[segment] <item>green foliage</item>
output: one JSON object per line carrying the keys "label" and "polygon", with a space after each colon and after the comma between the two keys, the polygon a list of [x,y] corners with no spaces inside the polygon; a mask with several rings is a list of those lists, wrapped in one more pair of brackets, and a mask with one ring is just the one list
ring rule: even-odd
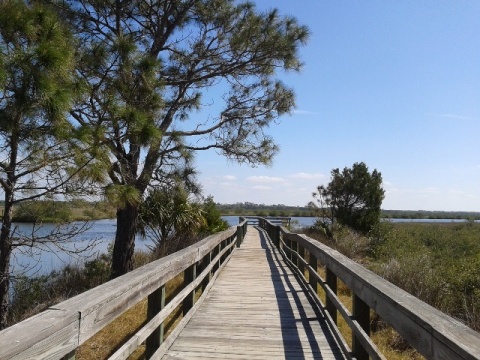
{"label": "green foliage", "polygon": [[201,229],[207,227],[201,204],[191,201],[186,190],[180,183],[173,187],[164,187],[155,189],[151,191],[140,208],[140,226],[142,235],[151,239],[155,245],[154,252],[170,243],[178,241],[186,237],[193,237]]}
{"label": "green foliage", "polygon": [[202,234],[207,234],[207,235],[222,231],[228,229],[229,226],[227,222],[221,218],[221,214],[216,205],[212,196],[208,196],[203,202],[202,207],[203,212],[202,215],[205,220],[205,224],[198,230]]}
{"label": "green foliage", "polygon": [[[0,2],[0,151],[2,158],[0,165],[0,190],[5,200],[5,208],[1,215],[0,249],[0,330],[6,325],[8,311],[9,283],[9,265],[13,247],[19,245],[13,235],[12,217],[14,204],[35,199],[45,198],[62,191],[67,181],[71,178],[65,169],[70,161],[68,141],[71,128],[66,116],[71,107],[75,94],[74,83],[74,52],[73,41],[68,30],[63,27],[56,14],[38,2],[27,2],[19,0],[6,0]],[[26,218],[36,219],[40,214],[37,208],[34,215],[28,211],[20,215]],[[63,219],[69,218],[65,211],[54,211],[54,216]]]}
{"label": "green foliage", "polygon": [[315,214],[310,207],[291,206],[280,204],[273,205],[257,204],[249,202],[243,202],[245,203],[225,204],[217,204],[217,207],[222,214],[223,215],[234,215],[257,216],[277,216],[281,211],[285,216],[308,217],[313,217]]}
{"label": "green foliage", "polygon": [[72,212],[69,205],[65,202],[45,201],[32,201],[21,203],[15,210],[13,220],[17,222],[39,223],[43,222],[56,223],[65,223],[72,220]]}
{"label": "green foliage", "polygon": [[[308,30],[291,17],[279,15],[276,10],[264,12],[257,11],[253,3],[224,0],[153,2],[122,1],[110,2],[77,0],[66,2],[52,2],[69,22],[78,43],[78,73],[88,94],[77,102],[70,113],[82,139],[88,142],[86,153],[104,154],[101,159],[97,159],[114,188],[113,194],[118,206],[117,215],[129,230],[117,233],[113,260],[114,276],[131,270],[130,255],[121,249],[133,247],[139,202],[152,184],[170,183],[177,175],[180,167],[191,168],[192,153],[197,150],[216,149],[228,158],[253,165],[270,163],[279,148],[264,130],[278,117],[291,111],[295,104],[293,91],[276,78],[279,71],[298,71],[301,66],[297,50],[308,39]],[[204,94],[217,84],[222,91],[215,100],[217,112],[196,120],[189,119],[190,115],[205,105]],[[136,195],[129,191],[135,187]],[[125,215],[127,206],[131,212]]]}
{"label": "green foliage", "polygon": [[19,116],[23,121],[29,120],[21,128],[25,131],[32,131],[31,137],[37,130],[35,124],[36,116],[42,115],[55,120],[54,124],[59,131],[64,124],[64,114],[71,104],[72,86],[73,53],[72,40],[68,32],[60,26],[56,16],[45,8],[37,4],[29,6],[24,1],[8,0],[2,2],[0,10],[0,44],[2,72],[1,92],[2,96],[0,110],[2,130],[12,129]]}
{"label": "green foliage", "polygon": [[317,209],[321,215],[326,217],[331,224],[336,222],[350,227],[365,234],[378,224],[380,220],[381,210],[381,205],[384,198],[384,191],[382,187],[382,180],[381,173],[376,170],[370,173],[365,163],[353,163],[352,169],[345,167],[342,172],[337,168],[332,170],[331,175],[331,181],[326,187],[322,185],[317,188],[318,193],[313,193],[316,203],[312,202],[311,206]]}

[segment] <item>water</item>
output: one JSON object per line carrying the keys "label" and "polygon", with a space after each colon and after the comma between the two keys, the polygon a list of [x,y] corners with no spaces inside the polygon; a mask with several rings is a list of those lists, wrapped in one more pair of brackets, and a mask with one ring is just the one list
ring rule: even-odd
{"label": "water", "polygon": [[[81,264],[88,260],[94,259],[101,254],[108,252],[109,246],[113,245],[115,234],[116,224],[116,220],[112,219],[100,220],[90,222],[88,230],[76,236],[75,241],[65,245],[70,249],[84,247],[92,242],[95,245],[80,255],[73,256],[58,249],[51,244],[48,244],[40,248],[19,248],[15,250],[11,266],[14,274],[23,274],[29,276],[42,275],[47,274],[53,270],[57,270],[68,264]],[[312,226],[318,218],[312,217],[291,217],[291,228],[295,229]],[[466,220],[456,219],[385,219],[388,221],[399,222],[463,222]],[[147,250],[151,242],[147,239],[143,239],[138,235],[135,243],[136,249]],[[32,224],[18,224],[18,230],[26,235],[32,232]],[[230,226],[236,226],[239,222],[239,216],[222,216],[223,219],[227,221]],[[36,235],[45,234],[53,229],[55,226],[46,224]],[[79,225],[82,223],[73,223],[73,225]]]}
{"label": "water", "polygon": [[[88,224],[77,222],[57,228],[56,225],[48,224],[34,228],[32,224],[16,224],[16,233],[20,236],[28,238],[33,231],[37,237],[46,236],[53,231],[60,230],[66,232],[75,227],[87,226],[86,230],[76,235],[74,239],[62,242],[58,246],[51,242],[33,247],[25,246],[19,247],[14,250],[11,262],[11,270],[14,275],[22,275],[31,276],[48,274],[51,270],[57,270],[68,264],[81,264],[88,260],[94,259],[101,253],[107,252],[109,244],[114,240],[116,224],[115,220],[100,220],[89,222]],[[73,254],[68,251],[85,250],[78,254]]]}

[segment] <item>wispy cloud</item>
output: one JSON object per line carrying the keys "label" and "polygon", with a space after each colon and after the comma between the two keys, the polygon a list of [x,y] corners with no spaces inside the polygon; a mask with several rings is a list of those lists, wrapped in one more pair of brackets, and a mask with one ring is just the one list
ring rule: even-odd
{"label": "wispy cloud", "polygon": [[440,113],[438,114],[426,114],[428,115],[443,118],[456,120],[467,121],[477,121],[478,119],[471,117],[458,114],[444,113]]}
{"label": "wispy cloud", "polygon": [[246,178],[247,181],[255,183],[284,183],[287,181],[283,178],[279,177],[259,176],[251,176]]}
{"label": "wispy cloud", "polygon": [[232,175],[224,175],[222,178],[225,180],[232,181],[236,180],[236,177]]}
{"label": "wispy cloud", "polygon": [[319,180],[327,178],[327,176],[321,173],[309,173],[299,172],[301,173],[296,173],[289,175],[289,178],[299,179],[312,180]]}

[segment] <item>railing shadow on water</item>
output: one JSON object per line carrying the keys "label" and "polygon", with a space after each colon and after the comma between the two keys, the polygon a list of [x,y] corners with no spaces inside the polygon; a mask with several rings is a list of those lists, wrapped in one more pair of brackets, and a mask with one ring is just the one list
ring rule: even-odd
{"label": "railing shadow on water", "polygon": [[[257,227],[259,231],[261,245],[265,250],[267,261],[270,268],[272,280],[279,310],[283,343],[285,354],[285,359],[305,359],[312,356],[316,359],[323,359],[322,351],[319,343],[319,339],[316,338],[312,323],[317,321],[325,337],[324,341],[328,343],[329,347],[334,349],[339,347],[333,335],[324,316],[304,284],[300,281],[295,273],[287,272],[287,267],[278,252],[274,250],[274,245],[261,228]],[[300,298],[298,290],[296,290],[292,281],[291,276],[298,283],[309,304],[313,310],[315,315],[314,317],[308,317],[305,307]],[[305,344],[301,340],[301,326],[308,341],[309,348],[304,348]],[[334,354],[334,359],[344,359],[346,358],[338,353]],[[294,308],[299,314],[295,316]],[[290,301],[293,300],[294,304]]]}

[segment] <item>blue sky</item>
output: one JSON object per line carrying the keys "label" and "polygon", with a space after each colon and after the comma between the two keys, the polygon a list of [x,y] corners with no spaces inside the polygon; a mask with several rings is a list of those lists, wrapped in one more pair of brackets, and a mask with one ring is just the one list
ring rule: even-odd
{"label": "blue sky", "polygon": [[268,130],[282,149],[271,167],[251,167],[230,162],[213,152],[198,153],[196,163],[205,195],[213,195],[215,201],[222,203],[251,202],[268,204],[307,205],[316,186],[329,183],[331,169],[349,167],[356,162],[364,161],[371,170],[376,169],[382,173],[386,195],[382,207],[388,209],[480,211],[480,14],[480,1],[432,1],[383,1],[283,0],[275,1],[255,0],[258,9],[278,8],[281,14],[295,16],[300,23],[308,26],[311,33],[309,43],[299,51],[305,66],[299,74],[279,74],[283,81],[295,90],[298,108]]}

